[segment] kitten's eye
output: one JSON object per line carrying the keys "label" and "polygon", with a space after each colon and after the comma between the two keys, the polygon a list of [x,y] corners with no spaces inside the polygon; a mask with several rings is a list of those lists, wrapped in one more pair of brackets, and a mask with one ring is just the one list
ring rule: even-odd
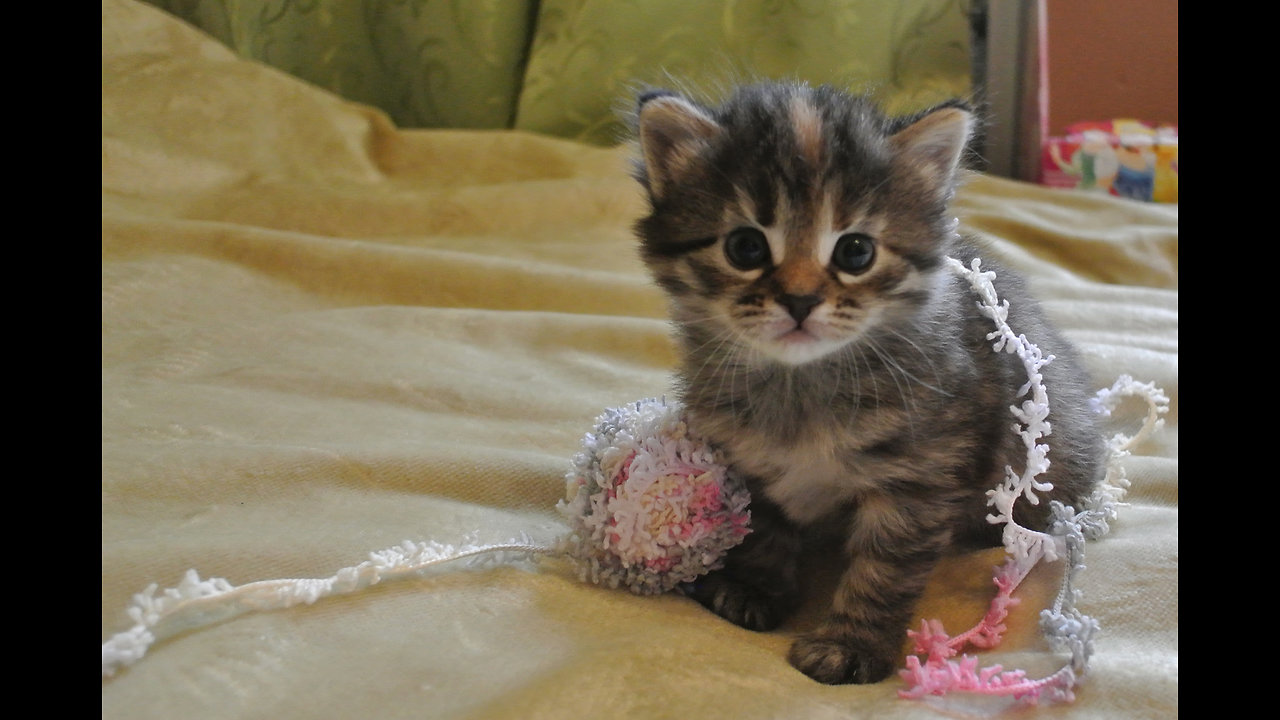
{"label": "kitten's eye", "polygon": [[841,271],[852,274],[858,274],[866,271],[871,265],[875,256],[875,241],[869,236],[862,233],[850,233],[842,236],[837,240],[832,255],[832,262]]}
{"label": "kitten's eye", "polygon": [[726,238],[724,245],[724,252],[730,263],[739,270],[753,270],[769,264],[771,260],[769,245],[763,232],[756,228],[748,227],[740,227],[731,231]]}

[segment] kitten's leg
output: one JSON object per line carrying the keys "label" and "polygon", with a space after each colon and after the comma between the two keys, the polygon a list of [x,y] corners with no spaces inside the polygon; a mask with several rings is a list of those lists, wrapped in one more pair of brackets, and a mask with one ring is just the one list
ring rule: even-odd
{"label": "kitten's leg", "polygon": [[830,684],[879,682],[889,676],[899,663],[907,629],[917,603],[948,539],[947,525],[938,506],[883,497],[866,499],[858,510],[850,540],[852,559],[835,593],[831,613],[818,629],[797,639],[788,655],[792,665],[817,681]]}
{"label": "kitten's leg", "polygon": [[703,605],[722,617],[742,627],[759,631],[774,629],[796,608],[799,598],[799,587],[796,572],[796,560],[800,550],[800,537],[798,529],[785,519],[778,508],[764,500],[752,500],[751,507],[751,532],[742,543],[727,553],[723,569],[709,573],[688,586],[686,592]]}

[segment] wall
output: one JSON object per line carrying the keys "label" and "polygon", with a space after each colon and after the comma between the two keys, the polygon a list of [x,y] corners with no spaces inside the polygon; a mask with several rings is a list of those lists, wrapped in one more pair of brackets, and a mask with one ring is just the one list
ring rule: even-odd
{"label": "wall", "polygon": [[1119,117],[1178,124],[1178,0],[1047,0],[1048,130],[1050,135],[1062,135],[1067,124],[1084,120],[1106,120]]}

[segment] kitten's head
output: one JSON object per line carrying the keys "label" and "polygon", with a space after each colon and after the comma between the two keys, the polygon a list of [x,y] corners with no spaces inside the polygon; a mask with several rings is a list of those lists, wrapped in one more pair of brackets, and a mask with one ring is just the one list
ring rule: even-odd
{"label": "kitten's head", "polygon": [[649,194],[651,213],[637,224],[644,261],[671,299],[673,317],[689,342],[724,343],[755,350],[776,362],[797,366],[822,358],[856,341],[877,325],[905,316],[927,301],[955,228],[947,207],[956,185],[957,168],[973,123],[971,112],[961,103],[949,103],[908,118],[887,118],[866,98],[802,85],[764,84],[742,87],[717,108],[668,91],[647,92],[639,97],[636,126],[640,148],[636,175]]}

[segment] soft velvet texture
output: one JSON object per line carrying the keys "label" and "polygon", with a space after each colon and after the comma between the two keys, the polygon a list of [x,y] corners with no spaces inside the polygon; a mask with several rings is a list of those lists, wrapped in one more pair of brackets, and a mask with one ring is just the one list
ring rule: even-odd
{"label": "soft velvet texture", "polygon": [[277,67],[347,98],[383,109],[400,127],[506,128],[514,118],[538,0],[311,0],[299,3],[282,0],[147,0],[151,3],[205,30],[241,55]]}
{"label": "soft velvet texture", "polygon": [[[643,211],[643,197],[627,173],[627,149],[597,148],[520,131],[402,130],[378,112],[248,60],[165,14],[132,0],[102,1],[102,640],[129,627],[128,600],[147,585],[174,586],[188,568],[238,584],[283,577],[325,577],[403,540],[554,539],[565,527],[554,508],[579,439],[603,408],[669,392],[674,357],[661,294],[645,276],[629,226]],[[141,661],[102,683],[102,718],[459,718],[680,717],[929,718],[987,712],[991,704],[958,695],[925,702],[900,700],[897,678],[871,686],[821,687],[790,667],[784,657],[794,634],[817,621],[821,597],[777,632],[756,634],[731,626],[678,594],[644,597],[591,585],[553,564],[444,571],[290,609],[251,614],[159,642]],[[1134,485],[1110,535],[1089,545],[1079,606],[1103,625],[1093,663],[1074,704],[1044,710],[1046,718],[1176,717],[1178,710],[1178,209],[974,176],[956,199],[961,222],[1027,275],[1103,387],[1123,372],[1162,386],[1173,401],[1164,429],[1125,462]],[[920,613],[958,632],[982,617],[1001,550],[950,558],[933,579]],[[1062,663],[1045,646],[1035,622],[1056,588],[1059,567],[1044,567],[1027,579],[1003,645],[982,658],[1043,675]]]}
{"label": "soft velvet texture", "polygon": [[674,81],[711,91],[736,78],[786,77],[876,92],[892,110],[913,110],[970,92],[970,51],[967,3],[957,0],[791,0],[785,3],[770,0],[541,0],[514,127],[601,144],[615,144],[621,135],[617,104],[627,88],[643,84],[666,86]]}
{"label": "soft velvet texture", "polygon": [[970,91],[969,1],[961,0],[697,0],[313,0],[304,3],[274,0],[148,0],[213,35],[242,55],[282,69],[342,96],[383,109],[399,127],[518,128],[606,145],[616,144],[622,131],[615,105],[637,83],[665,84],[673,74],[685,82],[711,86],[742,75],[786,76],[876,91],[895,108],[914,109]]}

